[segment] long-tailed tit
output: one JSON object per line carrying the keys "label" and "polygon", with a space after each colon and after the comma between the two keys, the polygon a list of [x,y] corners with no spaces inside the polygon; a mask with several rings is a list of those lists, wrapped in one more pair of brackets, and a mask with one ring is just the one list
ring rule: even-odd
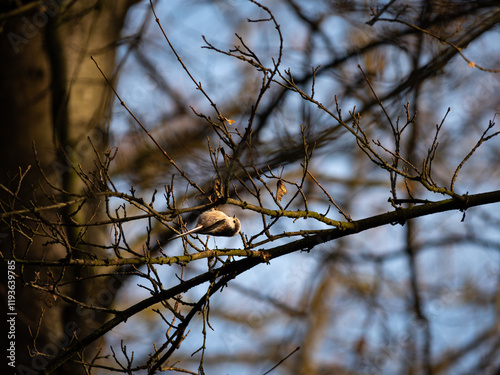
{"label": "long-tailed tit", "polygon": [[207,234],[209,235],[230,237],[239,233],[241,226],[239,219],[235,217],[230,217],[223,212],[215,210],[211,210],[200,214],[196,227],[186,232],[171,238],[174,239],[193,233]]}

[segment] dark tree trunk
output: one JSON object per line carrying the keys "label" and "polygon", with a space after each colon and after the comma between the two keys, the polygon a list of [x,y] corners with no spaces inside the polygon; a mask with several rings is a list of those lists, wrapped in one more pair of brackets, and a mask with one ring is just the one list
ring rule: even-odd
{"label": "dark tree trunk", "polygon": [[[89,56],[94,56],[108,77],[112,78],[118,37],[128,8],[133,1],[100,1],[94,0],[66,2],[52,0],[38,6],[28,3],[19,15],[20,8],[0,8],[0,15],[6,16],[0,36],[0,97],[2,136],[0,140],[0,183],[15,192],[19,182],[19,175],[31,167],[22,182],[16,198],[4,189],[0,193],[2,211],[30,207],[32,201],[39,205],[52,203],[47,195],[64,196],[64,192],[53,189],[38,171],[33,150],[34,144],[42,170],[50,181],[70,193],[81,193],[85,187],[71,166],[81,165],[84,171],[91,172],[94,168],[95,154],[88,137],[99,152],[106,148],[106,128],[109,120],[110,90]],[[16,364],[18,374],[36,373],[73,338],[83,336],[104,319],[104,315],[84,313],[64,301],[44,292],[22,285],[35,281],[42,286],[54,279],[69,281],[96,271],[57,268],[40,272],[36,267],[15,267],[15,272],[23,277],[15,281],[15,295],[14,316],[6,312],[8,298],[7,265],[3,264],[0,292],[2,300],[2,329],[0,342],[9,346],[11,341],[15,343],[15,361],[4,361],[7,348],[2,347],[2,373],[13,373],[14,368],[8,364]],[[47,260],[57,260],[68,256],[67,247],[38,238],[31,242],[32,232],[47,229],[43,224],[27,221],[21,223],[7,220],[2,221],[0,231],[0,250],[3,256]],[[82,302],[106,304],[117,289],[105,285],[72,283],[60,287],[67,293]],[[71,248],[78,248],[79,228],[69,229],[60,227]],[[42,214],[47,219],[65,221],[76,207]],[[83,238],[98,244],[106,234],[102,228],[87,231]],[[70,364],[60,369],[60,373],[83,373],[83,366]],[[85,220],[96,211],[91,208],[76,213],[78,220]],[[73,258],[100,251],[85,245],[84,252],[72,253]],[[95,298],[104,287],[107,300],[100,301]],[[84,353],[86,358],[93,356],[94,347]],[[8,332],[15,333],[15,338],[9,339]]]}

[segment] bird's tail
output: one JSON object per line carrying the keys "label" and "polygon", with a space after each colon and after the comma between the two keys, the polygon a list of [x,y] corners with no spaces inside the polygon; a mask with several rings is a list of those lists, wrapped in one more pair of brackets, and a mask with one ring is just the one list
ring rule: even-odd
{"label": "bird's tail", "polygon": [[197,232],[204,227],[200,225],[186,232],[180,234],[171,238],[171,240],[173,240],[187,235],[193,233]]}

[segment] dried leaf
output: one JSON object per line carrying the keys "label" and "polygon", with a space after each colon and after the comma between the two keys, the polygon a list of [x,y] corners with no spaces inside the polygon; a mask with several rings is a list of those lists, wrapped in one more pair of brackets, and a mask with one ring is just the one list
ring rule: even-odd
{"label": "dried leaf", "polygon": [[216,178],[213,182],[213,190],[214,198],[217,199],[223,197],[224,194],[222,184],[220,179],[218,178]]}
{"label": "dried leaf", "polygon": [[37,290],[36,293],[39,300],[43,301],[45,305],[49,308],[53,307],[57,299],[57,296],[53,294],[46,291],[41,290]]}
{"label": "dried leaf", "polygon": [[277,181],[277,194],[276,192],[277,197],[277,201],[280,201],[285,194],[286,196],[287,191],[286,187],[283,181],[281,179]]}

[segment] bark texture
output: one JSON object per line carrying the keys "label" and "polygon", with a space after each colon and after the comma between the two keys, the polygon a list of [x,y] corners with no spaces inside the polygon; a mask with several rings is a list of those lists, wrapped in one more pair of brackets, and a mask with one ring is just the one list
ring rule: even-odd
{"label": "bark texture", "polygon": [[[127,10],[133,2],[128,0],[112,1],[91,0],[71,2],[53,0],[40,5],[29,3],[21,8],[5,6],[0,11],[5,17],[0,40],[0,93],[2,133],[0,140],[0,183],[14,192],[19,188],[16,199],[4,189],[0,194],[1,204],[19,209],[29,207],[30,202],[50,205],[50,195],[64,195],[63,191],[53,190],[37,169],[33,148],[36,150],[41,167],[50,181],[70,193],[79,193],[86,187],[73,168],[79,165],[88,173],[94,169],[95,154],[89,138],[99,152],[105,150],[111,92],[89,56],[93,55],[109,78],[113,76],[117,43]],[[81,314],[75,307],[40,290],[24,287],[23,283],[37,282],[41,285],[54,279],[69,281],[86,276],[87,270],[56,269],[40,271],[35,267],[16,267],[16,274],[22,274],[22,281],[16,281],[15,308],[15,363],[19,374],[36,373],[70,341],[92,330],[105,317],[101,314]],[[25,222],[3,222],[0,246],[1,254],[36,259],[56,260],[69,256],[66,248],[40,239],[32,241],[29,234],[47,229],[43,223]],[[83,286],[79,283],[69,283],[62,287],[78,300],[95,304],[108,303],[116,288],[108,293],[107,301],[96,301],[95,297],[106,284]],[[89,230],[83,233],[77,228],[69,230],[61,226],[61,232],[67,239],[71,248],[78,249],[80,243],[91,242],[100,243],[106,229]],[[75,206],[53,214],[52,220],[70,221]],[[1,285],[2,309],[7,309],[7,280],[3,276]],[[84,373],[83,367],[72,364],[60,369],[58,373]],[[86,244],[82,252],[72,253],[72,257],[86,256],[97,251]],[[10,328],[2,315],[2,343]],[[80,221],[100,210],[78,211]],[[2,373],[13,373],[7,362]],[[30,169],[19,186],[19,176]],[[96,347],[85,353],[86,357],[93,355]],[[23,234],[16,228],[24,227]]]}

